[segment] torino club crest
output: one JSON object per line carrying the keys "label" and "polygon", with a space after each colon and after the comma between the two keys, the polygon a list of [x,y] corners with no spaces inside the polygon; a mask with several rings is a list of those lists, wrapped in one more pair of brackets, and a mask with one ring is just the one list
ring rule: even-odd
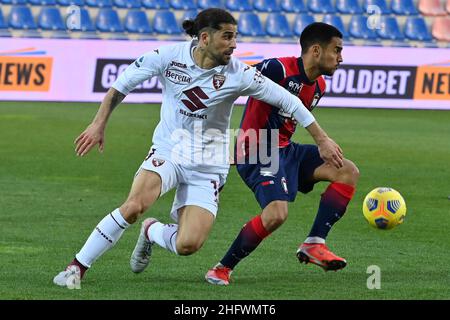
{"label": "torino club crest", "polygon": [[226,77],[222,74],[215,74],[213,77],[213,85],[216,90],[220,89],[223,85],[226,79]]}

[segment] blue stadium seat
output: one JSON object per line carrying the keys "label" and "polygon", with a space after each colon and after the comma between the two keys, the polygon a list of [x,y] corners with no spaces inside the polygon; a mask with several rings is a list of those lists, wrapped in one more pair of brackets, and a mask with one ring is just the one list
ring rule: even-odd
{"label": "blue stadium seat", "polygon": [[139,0],[114,0],[113,2],[115,7],[122,8],[140,8],[141,6],[141,1]]}
{"label": "blue stadium seat", "polygon": [[168,9],[169,7],[168,1],[166,0],[141,0],[143,7],[150,9]]}
{"label": "blue stadium seat", "polygon": [[382,14],[390,14],[391,12],[390,8],[387,5],[385,0],[365,0],[363,6],[365,13],[372,14],[375,12],[373,11],[368,11],[368,7],[371,6],[377,6]]}
{"label": "blue stadium seat", "polygon": [[169,3],[172,8],[176,10],[189,10],[196,9],[197,7],[197,6],[194,1],[195,0],[169,0]]}
{"label": "blue stadium seat", "polygon": [[305,27],[314,22],[316,22],[315,21],[314,17],[306,13],[300,13],[302,14],[297,14],[295,18],[293,27],[293,31],[296,36],[300,36]]}
{"label": "blue stadium seat", "polygon": [[7,29],[8,27],[8,25],[7,25],[5,20],[4,19],[3,14],[1,8],[0,9],[0,29]]}
{"label": "blue stadium seat", "polygon": [[153,24],[153,29],[156,33],[163,34],[181,34],[182,31],[176,20],[175,16],[172,11],[164,10],[160,10],[155,13]]}
{"label": "blue stadium seat", "polygon": [[28,3],[27,2],[27,0],[0,0],[1,3],[6,4],[20,5]]}
{"label": "blue stadium seat", "polygon": [[253,5],[255,10],[259,12],[279,12],[281,8],[280,7],[277,1],[278,0],[253,0]]}
{"label": "blue stadium seat", "polygon": [[336,7],[338,12],[346,14],[361,14],[364,12],[363,11],[358,1],[359,0],[337,0],[336,3]]}
{"label": "blue stadium seat", "polygon": [[404,33],[407,39],[418,41],[431,41],[432,37],[427,27],[425,20],[421,17],[417,16],[418,17],[408,17],[406,20]]}
{"label": "blue stadium seat", "polygon": [[152,33],[152,29],[147,18],[147,14],[143,11],[137,10],[129,10],[125,18],[125,28],[128,32],[135,33],[148,34]]}
{"label": "blue stadium seat", "polygon": [[197,3],[198,8],[202,9],[215,8],[223,8],[224,6],[222,0],[198,0]]}
{"label": "blue stadium seat", "polygon": [[84,4],[84,0],[57,0],[57,3],[62,6],[68,6],[72,5],[83,6]]}
{"label": "blue stadium seat", "polygon": [[112,0],[85,0],[86,5],[90,6],[88,7],[92,7],[107,8],[112,7]]}
{"label": "blue stadium seat", "polygon": [[184,20],[188,20],[189,19],[194,20],[198,13],[198,11],[196,10],[185,10],[182,16],[180,26]]}
{"label": "blue stadium seat", "polygon": [[417,15],[418,11],[413,1],[414,0],[391,0],[391,7],[392,11],[394,14],[405,15]]}
{"label": "blue stadium seat", "polygon": [[287,19],[286,16],[280,13],[271,13],[267,16],[266,23],[266,32],[269,36],[280,37],[291,37],[294,35],[293,34]]}
{"label": "blue stadium seat", "polygon": [[38,17],[38,25],[41,29],[45,30],[62,31],[66,29],[66,27],[59,10],[57,7],[43,7],[40,12],[40,13]]}
{"label": "blue stadium seat", "polygon": [[308,0],[308,7],[311,12],[315,14],[326,13],[334,13],[335,9],[331,0]]}
{"label": "blue stadium seat", "polygon": [[28,0],[28,3],[32,5],[44,5],[42,6],[51,5],[56,5],[56,0]]}
{"label": "blue stadium seat", "polygon": [[260,20],[258,15],[254,13],[250,12],[245,12],[241,14],[240,15],[238,21],[238,32],[243,36],[265,36],[266,34],[263,28]]}
{"label": "blue stadium seat", "polygon": [[296,13],[307,12],[307,9],[304,3],[304,0],[281,0],[280,4],[281,6],[282,11],[289,13]]}
{"label": "blue stadium seat", "polygon": [[382,39],[385,40],[404,40],[404,36],[399,27],[396,18],[391,16],[381,16],[380,23],[380,29],[377,29],[378,36]]}
{"label": "blue stadium seat", "polygon": [[376,32],[376,29],[370,29],[367,25],[367,18],[366,16],[358,15],[354,15],[351,19],[349,25],[349,34],[350,36],[358,39],[375,40],[379,37],[378,36]]}
{"label": "blue stadium seat", "polygon": [[95,32],[96,30],[94,25],[89,14],[89,11],[86,9],[81,8],[80,11],[80,31],[87,32]]}
{"label": "blue stadium seat", "polygon": [[11,9],[9,16],[9,26],[14,29],[28,29],[32,30],[36,29],[36,24],[33,18],[32,13],[29,7],[25,6],[13,6]]}
{"label": "blue stadium seat", "polygon": [[340,16],[339,15],[331,14],[326,14],[328,15],[324,15],[322,23],[323,22],[332,25],[338,29],[343,35],[343,39],[347,39],[349,36],[349,35]]}
{"label": "blue stadium seat", "polygon": [[226,3],[226,9],[230,10],[231,11],[251,11],[254,9],[253,8],[249,0],[227,0]]}
{"label": "blue stadium seat", "polygon": [[114,9],[110,8],[100,8],[96,20],[96,29],[102,32],[123,32],[124,30],[119,18],[118,14]]}

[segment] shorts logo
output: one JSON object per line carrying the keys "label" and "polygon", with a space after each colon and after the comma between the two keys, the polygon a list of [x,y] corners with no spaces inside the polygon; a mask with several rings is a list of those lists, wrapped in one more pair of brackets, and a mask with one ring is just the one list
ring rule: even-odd
{"label": "shorts logo", "polygon": [[286,181],[285,177],[282,177],[281,181],[283,189],[284,189],[285,193],[288,193],[287,181]]}
{"label": "shorts logo", "polygon": [[213,77],[213,85],[216,90],[220,89],[223,85],[226,79],[226,77],[222,74],[215,74]]}
{"label": "shorts logo", "polygon": [[161,160],[161,159],[154,158],[153,160],[152,158],[152,163],[154,167],[158,167],[164,164],[165,162],[165,160]]}
{"label": "shorts logo", "polygon": [[272,180],[268,180],[270,181],[265,181],[260,184],[263,186],[273,185],[274,183],[274,181]]}

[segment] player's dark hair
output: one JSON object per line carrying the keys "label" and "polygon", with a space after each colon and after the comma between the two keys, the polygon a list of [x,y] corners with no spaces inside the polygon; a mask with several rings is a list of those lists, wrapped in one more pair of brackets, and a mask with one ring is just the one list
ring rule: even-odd
{"label": "player's dark hair", "polygon": [[221,28],[220,24],[229,24],[238,25],[235,19],[228,11],[218,8],[210,8],[200,12],[194,20],[189,19],[184,21],[183,22],[182,26],[186,33],[192,37],[198,36],[205,28],[211,28],[216,30],[220,30]]}
{"label": "player's dark hair", "polygon": [[333,37],[337,37],[342,39],[343,35],[337,28],[331,25],[324,23],[320,22],[316,22],[308,25],[302,32],[300,38],[300,42],[302,53],[306,53],[311,46],[315,44],[318,44],[324,47],[328,45]]}

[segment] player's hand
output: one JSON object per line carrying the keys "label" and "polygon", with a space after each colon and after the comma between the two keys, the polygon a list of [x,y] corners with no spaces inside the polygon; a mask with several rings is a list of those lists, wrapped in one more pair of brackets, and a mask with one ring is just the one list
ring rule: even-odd
{"label": "player's hand", "polygon": [[89,152],[94,146],[98,144],[99,151],[103,153],[104,145],[104,126],[99,125],[92,123],[78,136],[74,142],[76,144],[75,151],[78,156],[83,156]]}
{"label": "player's hand", "polygon": [[331,139],[327,137],[326,139],[321,142],[318,146],[319,150],[319,153],[321,157],[325,162],[330,164],[337,168],[338,169],[342,167],[343,167],[343,154],[342,150],[337,143],[336,143]]}

